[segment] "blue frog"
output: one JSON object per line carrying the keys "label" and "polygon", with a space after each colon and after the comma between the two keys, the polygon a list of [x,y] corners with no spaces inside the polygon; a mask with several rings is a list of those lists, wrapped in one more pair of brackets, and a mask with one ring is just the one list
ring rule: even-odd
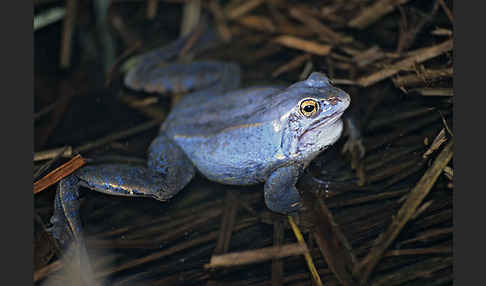
{"label": "blue frog", "polygon": [[52,219],[54,236],[63,243],[73,239],[78,242],[82,240],[81,223],[79,217],[79,186],[112,195],[148,197],[161,201],[168,201],[189,183],[197,171],[209,180],[229,185],[251,185],[263,183],[265,204],[270,210],[280,213],[289,213],[300,209],[301,199],[295,185],[304,168],[321,152],[338,140],[343,130],[343,122],[341,117],[350,104],[350,96],[342,90],[333,86],[324,74],[315,71],[306,79],[286,87],[278,86],[263,86],[240,89],[240,68],[237,64],[215,61],[205,61],[188,64],[172,64],[161,68],[160,61],[177,52],[185,41],[181,40],[167,48],[142,55],[139,61],[125,76],[125,85],[132,89],[153,92],[191,90],[172,109],[149,148],[146,166],[137,166],[125,164],[113,164],[87,165],[61,181],[58,186],[55,201],[55,211]]}

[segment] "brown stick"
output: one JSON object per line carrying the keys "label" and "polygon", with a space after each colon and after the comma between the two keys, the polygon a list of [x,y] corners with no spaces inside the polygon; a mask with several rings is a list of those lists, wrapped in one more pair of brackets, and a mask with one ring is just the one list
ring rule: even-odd
{"label": "brown stick", "polygon": [[63,178],[69,175],[79,168],[85,164],[85,162],[81,155],[77,155],[69,161],[54,170],[36,182],[34,184],[33,193],[36,194],[47,188],[52,185],[59,181]]}
{"label": "brown stick", "polygon": [[307,246],[299,243],[294,243],[281,246],[275,246],[253,250],[238,252],[231,253],[220,255],[212,256],[210,263],[203,266],[206,268],[226,267],[230,267],[240,265],[262,262],[268,260],[285,257],[298,255],[302,255],[308,252]]}
{"label": "brown stick", "polygon": [[252,15],[248,15],[248,16],[241,17],[236,19],[236,21],[242,25],[247,27],[253,29],[265,32],[274,33],[276,30],[276,28],[269,18],[261,16]]}
{"label": "brown stick", "polygon": [[447,228],[444,228],[427,230],[421,233],[415,237],[404,241],[400,241],[400,245],[403,245],[416,242],[419,241],[429,241],[436,237],[445,235],[452,234],[453,230],[452,226]]}
{"label": "brown stick", "polygon": [[33,278],[34,282],[36,282],[42,279],[51,273],[59,271],[63,266],[63,265],[60,260],[58,260],[54,262],[45,266],[34,272],[34,276]]}
{"label": "brown stick", "polygon": [[379,237],[375,245],[369,253],[357,267],[354,272],[361,272],[361,284],[365,284],[374,268],[382,258],[385,252],[401,231],[405,225],[413,216],[425,197],[429,192],[437,179],[451,159],[453,154],[453,141],[451,140],[444,148],[435,160],[433,164],[426,172],[411,192],[406,201],[402,206],[393,220],[388,229],[381,237]]}
{"label": "brown stick", "polygon": [[211,0],[209,3],[208,7],[209,9],[212,13],[214,17],[216,23],[217,29],[220,35],[223,42],[229,42],[231,39],[232,35],[227,23],[223,10],[219,2],[219,0]]}
{"label": "brown stick", "polygon": [[349,37],[347,38],[334,31],[330,28],[325,25],[308,13],[296,7],[290,9],[290,15],[304,24],[311,30],[315,32],[322,40],[328,43],[334,43],[334,44],[338,43],[349,42],[353,40]]}
{"label": "brown stick", "polygon": [[229,19],[234,19],[247,13],[251,11],[260,5],[264,3],[264,0],[248,0],[250,1],[243,2],[243,4],[233,9],[229,10],[226,11],[226,14]]}
{"label": "brown stick", "polygon": [[418,93],[423,96],[446,96],[448,97],[453,96],[453,89],[451,88],[416,88],[409,91]]}
{"label": "brown stick", "polygon": [[36,152],[35,151],[33,160],[34,162],[39,161],[51,159],[55,158],[59,153],[63,151],[64,152],[60,155],[63,157],[71,157],[72,155],[72,147],[70,146],[66,146],[68,147],[63,147]]}
{"label": "brown stick", "polygon": [[410,249],[389,250],[391,251],[386,252],[384,256],[387,257],[393,256],[414,255],[432,254],[443,253],[452,253],[452,248],[450,247],[432,247],[428,248]]}
{"label": "brown stick", "polygon": [[443,0],[436,0],[438,1],[440,5],[443,9],[446,15],[449,19],[452,24],[454,22],[454,18],[452,13],[450,9],[447,6]]}
{"label": "brown stick", "polygon": [[369,7],[361,11],[358,16],[351,20],[348,25],[353,28],[362,29],[366,28],[377,21],[385,15],[393,11],[398,5],[403,5],[410,0],[379,0]]}
{"label": "brown stick", "polygon": [[284,46],[296,49],[305,51],[310,53],[319,55],[321,56],[328,55],[331,50],[331,46],[322,44],[316,42],[310,41],[287,35],[283,35],[278,37],[274,39],[274,41]]}
{"label": "brown stick", "polygon": [[453,73],[452,67],[450,68],[434,70],[426,70],[417,74],[410,74],[393,78],[393,82],[397,87],[406,86],[410,86],[422,84],[448,77],[452,77]]}
{"label": "brown stick", "polygon": [[366,87],[383,80],[396,74],[400,71],[411,67],[417,63],[421,63],[425,61],[438,56],[448,51],[452,50],[453,46],[453,42],[452,39],[444,42],[440,44],[434,46],[421,49],[410,53],[411,55],[405,59],[389,67],[379,71],[366,76],[360,78],[358,81],[363,87]]}
{"label": "brown stick", "polygon": [[158,6],[158,0],[147,0],[146,5],[147,3],[146,10],[146,18],[150,20],[154,19],[156,15]]}

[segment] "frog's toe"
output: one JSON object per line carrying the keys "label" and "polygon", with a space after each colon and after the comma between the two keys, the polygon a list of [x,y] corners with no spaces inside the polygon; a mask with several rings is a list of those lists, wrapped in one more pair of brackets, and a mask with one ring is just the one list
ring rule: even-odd
{"label": "frog's toe", "polygon": [[352,154],[354,153],[358,154],[358,156],[360,159],[364,157],[366,150],[363,143],[361,138],[357,139],[354,139],[354,140],[350,138],[343,146],[342,151],[343,154],[348,153]]}

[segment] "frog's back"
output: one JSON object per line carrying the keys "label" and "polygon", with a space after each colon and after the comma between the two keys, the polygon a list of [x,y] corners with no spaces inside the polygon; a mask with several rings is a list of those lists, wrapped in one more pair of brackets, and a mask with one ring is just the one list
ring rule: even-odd
{"label": "frog's back", "polygon": [[278,110],[272,110],[271,105],[279,102],[278,97],[282,88],[276,87],[256,87],[252,88],[242,89],[222,95],[210,97],[203,94],[191,94],[185,97],[174,107],[162,128],[162,132],[164,132],[178,144],[201,173],[211,180],[227,184],[248,185],[264,181],[275,162],[282,159],[274,156],[279,150],[281,136],[273,131],[272,120],[279,116]]}
{"label": "frog's back", "polygon": [[220,95],[214,95],[204,91],[187,95],[180,100],[172,110],[161,129],[170,137],[193,139],[204,137],[207,138],[219,133],[226,129],[233,128],[238,126],[249,125],[266,120],[266,111],[268,111],[268,102],[275,102],[274,96],[283,88],[272,86],[265,87],[256,87],[237,90]]}

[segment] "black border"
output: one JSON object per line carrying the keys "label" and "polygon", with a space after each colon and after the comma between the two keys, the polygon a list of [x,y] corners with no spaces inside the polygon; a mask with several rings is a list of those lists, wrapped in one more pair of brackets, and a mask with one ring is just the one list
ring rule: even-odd
{"label": "black border", "polygon": [[473,3],[469,1],[453,1],[454,23],[454,125],[454,155],[453,159],[454,173],[454,285],[477,285],[484,284],[484,245],[486,241],[485,231],[485,214],[486,204],[484,183],[485,173],[484,147],[485,143],[483,139],[486,121],[483,117],[486,113],[484,108],[485,94],[484,90],[486,61],[484,60],[486,48],[484,37],[484,23],[485,15],[483,7],[484,3],[480,1]]}
{"label": "black border", "polygon": [[3,154],[2,159],[2,206],[0,214],[3,221],[2,228],[2,257],[4,262],[2,266],[2,284],[13,285],[33,285],[33,185],[32,180],[33,164],[32,160],[33,154],[33,1],[9,1],[9,5],[5,5],[1,16],[2,54],[2,89],[2,119],[2,134],[1,138]]}

